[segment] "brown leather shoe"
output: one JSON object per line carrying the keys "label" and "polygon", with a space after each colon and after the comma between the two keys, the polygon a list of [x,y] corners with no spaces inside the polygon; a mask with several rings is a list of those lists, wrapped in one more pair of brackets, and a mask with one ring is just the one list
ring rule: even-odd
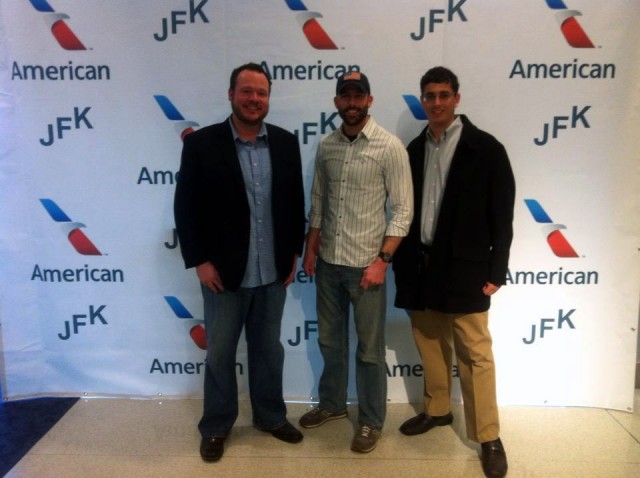
{"label": "brown leather shoe", "polygon": [[437,426],[445,426],[451,424],[453,421],[453,416],[451,413],[441,416],[431,416],[424,413],[421,413],[403,423],[400,428],[401,433],[410,436],[425,433]]}
{"label": "brown leather shoe", "polygon": [[275,438],[290,443],[297,443],[302,441],[303,437],[302,433],[298,430],[291,424],[291,423],[287,422],[279,427],[275,429],[266,431],[270,432]]}
{"label": "brown leather shoe", "polygon": [[222,456],[224,452],[224,445],[225,437],[203,437],[201,441],[200,450],[200,454],[203,460],[209,462],[214,462],[219,460]]}
{"label": "brown leather shoe", "polygon": [[497,440],[481,443],[482,455],[481,457],[483,470],[486,477],[491,478],[503,478],[507,473],[508,467],[506,453],[499,437]]}

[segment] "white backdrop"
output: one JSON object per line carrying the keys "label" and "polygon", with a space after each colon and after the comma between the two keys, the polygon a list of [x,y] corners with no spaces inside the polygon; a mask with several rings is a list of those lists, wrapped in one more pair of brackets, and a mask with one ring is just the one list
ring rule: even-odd
{"label": "white backdrop", "polygon": [[[415,106],[421,74],[440,63],[454,70],[461,80],[461,112],[505,143],[517,180],[515,231],[508,285],[494,298],[490,319],[498,368],[499,402],[503,405],[568,405],[632,410],[640,276],[639,241],[639,41],[640,3],[630,1],[564,0],[349,0],[183,0],[141,1],[1,0],[0,7],[0,313],[2,341],[2,391],[6,399],[43,395],[199,397],[202,389],[202,303],[195,273],[184,269],[175,241],[172,202],[184,132],[225,119],[229,112],[227,93],[230,70],[246,61],[258,61],[274,77],[269,121],[299,133],[307,192],[310,188],[314,154],[320,136],[340,125],[332,104],[336,76],[350,67],[360,68],[370,78],[374,100],[371,112],[379,123],[408,143],[427,123]],[[285,392],[289,401],[315,398],[322,362],[318,350],[314,283],[300,271],[289,292],[281,336],[286,349]],[[389,288],[387,335],[390,401],[421,401],[422,373],[405,311],[393,308],[393,286]],[[246,397],[246,356],[242,343],[237,358],[242,394]]]}

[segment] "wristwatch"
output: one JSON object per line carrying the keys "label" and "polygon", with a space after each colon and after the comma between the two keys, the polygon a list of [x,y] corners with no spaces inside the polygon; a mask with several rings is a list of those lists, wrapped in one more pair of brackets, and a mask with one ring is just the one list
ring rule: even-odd
{"label": "wristwatch", "polygon": [[386,252],[381,251],[380,253],[379,251],[378,257],[382,259],[383,262],[387,263],[391,263],[393,258],[392,254],[390,254]]}

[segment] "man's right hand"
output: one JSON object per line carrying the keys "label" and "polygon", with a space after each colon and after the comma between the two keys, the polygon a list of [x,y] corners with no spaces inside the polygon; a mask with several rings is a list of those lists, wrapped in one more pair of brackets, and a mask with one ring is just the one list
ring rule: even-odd
{"label": "man's right hand", "polygon": [[213,292],[216,293],[220,292],[224,292],[224,287],[221,280],[220,276],[217,270],[214,265],[210,262],[206,262],[199,265],[196,268],[197,275],[202,284],[203,284]]}
{"label": "man's right hand", "polygon": [[316,270],[316,266],[317,256],[314,252],[307,247],[304,256],[303,260],[302,267],[304,271],[307,276],[311,276],[315,275]]}
{"label": "man's right hand", "polygon": [[309,276],[315,275],[316,270],[316,264],[319,250],[320,240],[320,228],[309,228],[306,238],[306,245],[304,253],[302,266],[305,273]]}

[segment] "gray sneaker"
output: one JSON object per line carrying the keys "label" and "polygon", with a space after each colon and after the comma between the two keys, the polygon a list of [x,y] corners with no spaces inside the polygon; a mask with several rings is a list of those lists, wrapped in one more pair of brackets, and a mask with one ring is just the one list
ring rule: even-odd
{"label": "gray sneaker", "polygon": [[377,442],[381,435],[381,431],[380,428],[371,426],[364,425],[359,428],[352,441],[351,450],[355,452],[367,453],[373,450],[376,446]]}
{"label": "gray sneaker", "polygon": [[307,428],[313,428],[318,427],[322,425],[328,421],[347,417],[347,411],[339,413],[334,413],[323,409],[319,407],[316,407],[302,416],[299,421],[300,426]]}

